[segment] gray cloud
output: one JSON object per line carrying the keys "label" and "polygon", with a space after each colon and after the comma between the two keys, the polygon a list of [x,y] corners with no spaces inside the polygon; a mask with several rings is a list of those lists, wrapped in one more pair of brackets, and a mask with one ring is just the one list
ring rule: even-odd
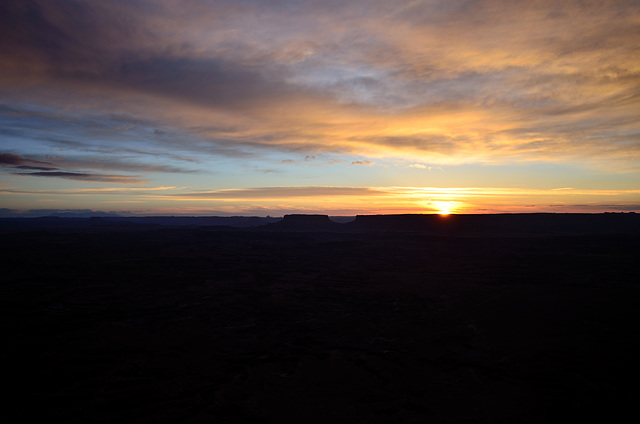
{"label": "gray cloud", "polygon": [[31,172],[25,173],[21,172],[16,174],[23,175],[40,177],[59,178],[83,181],[87,181],[107,183],[119,183],[132,184],[145,182],[138,176],[113,175],[107,174],[85,173],[56,171],[49,172]]}
{"label": "gray cloud", "polygon": [[104,154],[95,156],[67,158],[57,160],[56,163],[60,166],[65,168],[80,169],[105,170],[113,170],[131,172],[142,172],[149,173],[153,172],[166,173],[196,173],[201,171],[185,169],[162,164],[145,163],[124,159],[120,157],[109,157],[109,155]]}
{"label": "gray cloud", "polygon": [[150,166],[118,163],[104,164],[95,163],[92,161],[70,161],[56,156],[51,158],[57,162],[39,160],[12,153],[0,153],[0,166],[5,168],[15,175],[26,176],[57,178],[108,183],[120,183],[131,184],[145,181],[138,176],[130,176],[114,174],[105,174],[90,172],[78,172],[61,170],[61,168],[71,168],[75,167],[99,169],[110,169],[119,168],[123,170],[151,171],[162,172],[173,171],[169,168],[160,166]]}
{"label": "gray cloud", "polygon": [[31,170],[47,171],[58,170],[51,162],[32,159],[17,154],[9,153],[0,153],[0,166],[7,166],[13,168]]}
{"label": "gray cloud", "polygon": [[199,171],[183,169],[161,164],[147,164],[123,159],[119,157],[109,157],[109,155],[66,158],[67,157],[44,155],[49,161],[38,160],[12,153],[0,153],[0,166],[12,170],[41,171],[39,172],[18,172],[19,175],[45,176],[108,182],[120,178],[124,181],[138,181],[137,179],[124,176],[95,174],[91,172],[78,172],[74,170],[101,170],[106,171],[113,170],[131,172],[187,173],[194,173]]}

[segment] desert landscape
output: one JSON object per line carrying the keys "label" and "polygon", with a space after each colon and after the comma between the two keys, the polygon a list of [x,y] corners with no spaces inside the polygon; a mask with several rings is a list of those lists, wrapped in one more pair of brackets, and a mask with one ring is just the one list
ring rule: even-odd
{"label": "desert landscape", "polygon": [[341,225],[324,216],[293,215],[249,226],[130,222],[123,219],[1,220],[3,264],[2,307],[5,341],[2,352],[8,405],[28,404],[19,411],[22,421],[37,413],[53,422],[90,423],[557,423],[594,418],[615,420],[635,411],[639,332],[640,217],[634,214],[446,216],[430,215],[362,216]]}
{"label": "desert landscape", "polygon": [[242,0],[0,0],[0,270],[4,422],[83,424],[473,424],[621,423],[637,417],[640,342],[640,0],[515,1],[511,0]]}

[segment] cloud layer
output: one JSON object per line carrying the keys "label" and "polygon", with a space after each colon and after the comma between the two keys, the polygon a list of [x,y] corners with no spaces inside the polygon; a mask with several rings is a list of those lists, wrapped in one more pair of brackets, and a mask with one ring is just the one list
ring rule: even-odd
{"label": "cloud layer", "polygon": [[8,100],[110,114],[118,111],[180,129],[194,140],[225,150],[279,149],[293,151],[352,152],[371,157],[416,155],[435,163],[523,161],[584,161],[596,165],[613,162],[635,169],[640,149],[638,115],[640,108],[640,38],[637,1],[389,1],[381,2],[273,1],[74,1],[60,2],[12,0],[3,2],[1,9],[0,85]]}
{"label": "cloud layer", "polygon": [[[138,209],[134,208],[153,205],[154,214],[221,215],[281,215],[287,213],[325,213],[333,215],[347,215],[385,213],[443,213],[555,212],[562,213],[616,211],[637,211],[640,205],[638,201],[640,190],[612,190],[578,189],[569,187],[552,189],[523,189],[500,187],[441,188],[437,187],[352,187],[312,186],[266,187],[198,191],[177,187],[113,187],[72,189],[22,190],[0,189],[0,194],[49,199],[53,204],[58,199],[90,199],[95,205],[104,197],[115,198],[104,203],[115,206],[109,210],[144,215],[150,212],[149,208]],[[13,210],[13,216],[20,216],[20,211]]]}

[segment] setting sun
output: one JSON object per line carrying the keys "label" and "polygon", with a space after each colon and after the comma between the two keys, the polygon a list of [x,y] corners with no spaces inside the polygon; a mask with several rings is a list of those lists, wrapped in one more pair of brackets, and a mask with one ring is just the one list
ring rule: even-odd
{"label": "setting sun", "polygon": [[459,209],[462,204],[461,202],[451,201],[435,201],[431,202],[432,206],[436,208],[438,214],[445,216],[455,212]]}

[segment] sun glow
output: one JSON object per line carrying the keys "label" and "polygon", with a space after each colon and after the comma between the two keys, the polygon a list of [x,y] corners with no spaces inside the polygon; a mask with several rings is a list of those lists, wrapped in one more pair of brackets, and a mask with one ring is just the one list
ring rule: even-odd
{"label": "sun glow", "polygon": [[456,211],[461,207],[462,203],[454,201],[434,201],[430,202],[432,207],[436,209],[437,213],[443,216],[447,216]]}

